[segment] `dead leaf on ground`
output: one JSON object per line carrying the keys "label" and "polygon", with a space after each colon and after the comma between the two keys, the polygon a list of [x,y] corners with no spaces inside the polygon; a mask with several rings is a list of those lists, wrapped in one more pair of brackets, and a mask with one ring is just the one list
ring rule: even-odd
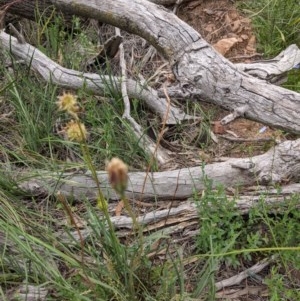
{"label": "dead leaf on ground", "polygon": [[255,53],[256,51],[256,39],[254,35],[253,34],[250,38],[246,47],[246,49],[248,52],[252,52]]}
{"label": "dead leaf on ground", "polygon": [[227,38],[219,40],[216,44],[213,45],[216,51],[223,55],[225,55],[235,44],[239,42],[240,41],[236,38],[235,37],[231,38]]}
{"label": "dead leaf on ground", "polygon": [[204,30],[209,33],[210,33],[216,30],[216,28],[214,24],[211,23],[209,24],[208,25],[204,27]]}
{"label": "dead leaf on ground", "polygon": [[224,134],[225,132],[225,128],[221,123],[220,121],[215,121],[217,122],[214,122],[213,128],[213,132],[216,134]]}
{"label": "dead leaf on ground", "polygon": [[238,32],[241,26],[241,21],[239,20],[237,20],[231,23],[231,30],[234,32]]}

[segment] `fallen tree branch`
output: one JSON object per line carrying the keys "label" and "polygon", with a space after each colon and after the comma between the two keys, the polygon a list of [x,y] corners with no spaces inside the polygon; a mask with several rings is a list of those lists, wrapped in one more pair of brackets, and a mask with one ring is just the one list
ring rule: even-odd
{"label": "fallen tree branch", "polygon": [[264,142],[269,142],[274,141],[274,138],[269,137],[263,138],[246,138],[234,137],[226,135],[221,135],[220,137],[227,140],[234,142],[252,142],[257,143]]}
{"label": "fallen tree branch", "polygon": [[[188,240],[198,234],[199,234],[199,228],[195,229],[190,229],[191,226],[199,225],[199,214],[196,202],[192,199],[180,202],[180,206],[167,209],[161,209],[154,210],[143,215],[138,216],[137,220],[143,227],[143,231],[147,233],[154,230],[162,230],[164,235],[173,234],[179,232],[184,233],[184,238]],[[247,195],[243,195],[237,198],[229,197],[228,195],[228,200],[234,200],[238,211],[242,214],[248,214],[250,210],[262,202],[263,202],[264,206],[269,206],[274,208],[274,210],[279,207],[289,206],[289,201],[296,190],[300,194],[300,184],[287,186],[279,195],[277,190],[265,188],[257,191],[255,196]],[[127,237],[133,234],[129,232],[133,229],[133,223],[130,217],[122,215],[123,216],[112,216],[111,221],[118,232],[118,236]],[[60,239],[66,243],[79,242],[80,238],[77,231],[72,231],[71,236],[63,230],[59,235]],[[81,230],[81,236],[85,239],[87,239],[93,231],[92,229],[86,228]],[[113,211],[116,205],[112,204],[110,212],[113,214]],[[296,206],[300,209],[300,203]],[[261,195],[264,195],[263,199]]]}
{"label": "fallen tree branch", "polygon": [[258,61],[249,64],[243,63],[239,63],[235,64],[239,70],[247,73],[253,76],[258,78],[263,79],[271,83],[275,83],[283,77],[286,77],[286,72],[294,68],[300,61],[300,49],[294,43],[284,50],[278,55],[274,59]]}
{"label": "fallen tree branch", "polygon": [[227,279],[215,283],[215,286],[217,290],[220,290],[226,287],[231,286],[238,284],[248,277],[258,273],[261,271],[271,263],[271,260],[267,259],[265,259],[257,263],[253,266],[238,274]]}
{"label": "fallen tree branch", "polygon": [[124,0],[96,0],[89,2],[82,0],[52,0],[53,4],[63,11],[68,10],[75,14],[87,17],[87,16],[118,27],[142,37],[155,47],[171,64],[173,71],[183,90],[192,97],[195,91],[201,99],[231,110],[247,105],[249,108],[244,117],[290,132],[300,133],[300,94],[265,82],[241,71],[233,64],[219,54],[202,38],[200,34],[167,9],[147,1],[135,0],[130,1]]}
{"label": "fallen tree branch", "polygon": [[[287,72],[293,69],[300,61],[300,49],[294,44],[289,46],[273,59],[269,60],[263,60],[258,62],[246,63],[236,63],[235,65],[239,70],[257,78],[276,84],[280,84],[280,81],[287,77]],[[195,99],[200,99],[199,95],[201,95],[201,90],[195,89],[191,91],[183,91],[181,85],[176,85],[168,88],[168,94],[173,97],[176,97],[180,99],[188,98],[189,97]],[[163,97],[163,89],[158,89],[158,95]],[[240,109],[238,107],[233,110],[236,111]],[[231,121],[225,122],[227,123]]]}
{"label": "fallen tree branch", "polygon": [[[233,187],[247,187],[259,184],[264,185],[272,185],[284,181],[291,180],[298,181],[300,174],[300,139],[293,141],[286,141],[272,148],[264,154],[248,158],[240,158],[242,159],[231,158],[224,162],[213,163],[202,167],[201,166],[170,171],[148,173],[140,172],[130,172],[128,186],[126,193],[126,197],[133,200],[152,199],[181,199],[189,197],[206,188],[205,179],[211,179],[214,188],[221,184],[226,188]],[[54,173],[42,171],[34,175],[32,172],[22,173],[17,176],[17,183],[25,190],[34,194],[38,194],[44,192],[52,194],[59,190],[66,196],[71,196],[77,199],[86,198],[95,200],[97,197],[97,190],[94,181],[88,171],[84,174],[78,173],[64,173],[63,171]],[[114,199],[118,199],[118,195],[111,189],[105,172],[98,172],[98,177],[104,194],[107,198]]]}
{"label": "fallen tree branch", "polygon": [[[16,14],[31,20],[36,21],[36,13],[38,12],[45,17],[51,17],[51,14],[54,8],[51,1],[49,0],[38,1],[34,0],[0,0],[0,6],[6,8],[7,6],[7,11],[13,14]],[[159,5],[169,5],[176,4],[179,0],[146,0]],[[72,24],[72,19],[73,15],[65,11],[63,15],[64,17],[64,21],[68,22],[67,26]],[[180,0],[180,3],[190,2],[194,0]]]}
{"label": "fallen tree branch", "polygon": [[[56,63],[49,58],[36,48],[26,43],[19,43],[18,40],[2,31],[0,33],[0,43],[2,47],[18,58],[24,60],[25,64],[40,75],[46,82],[51,82],[65,88],[77,90],[84,87],[88,90],[92,91],[97,94],[101,95],[105,95],[106,86],[111,85],[112,81],[115,85],[111,88],[121,92],[121,78],[105,75],[101,76],[93,73],[85,73],[65,68]],[[163,119],[167,110],[167,104],[166,100],[157,96],[157,92],[148,86],[139,83],[131,79],[128,78],[126,87],[130,98],[140,99],[144,101],[148,108],[157,113]],[[192,119],[195,117],[187,115],[179,109],[171,105],[170,113],[167,119],[167,124],[176,124],[183,120]]]}
{"label": "fallen tree branch", "polygon": [[[248,74],[255,77],[277,85],[282,83],[287,77],[287,72],[293,69],[300,61],[300,49],[295,45],[290,45],[287,49],[283,50],[280,54],[273,59],[269,60],[263,60],[258,62],[248,63],[240,63],[234,64],[239,70]],[[190,91],[183,90],[181,85],[174,85],[168,88],[168,94],[172,97],[180,99],[184,99],[188,98],[201,100],[201,90],[197,89],[189,90]],[[235,114],[240,111],[240,108],[245,108],[249,109],[247,105],[242,105],[244,106],[234,108],[233,113],[225,117],[221,123],[226,124],[230,122],[242,114]],[[164,93],[162,88],[157,91],[159,97],[163,97]],[[246,110],[244,110],[243,114],[246,113]]]}
{"label": "fallen tree branch", "polygon": [[265,297],[269,297],[269,291],[266,285],[262,285],[256,286],[258,285],[252,286],[248,286],[250,285],[246,284],[246,287],[241,289],[242,288],[223,290],[217,293],[216,293],[215,297],[216,299],[227,300],[240,300],[244,296],[248,298],[249,300],[249,296],[252,295],[259,296],[262,300],[264,296]]}

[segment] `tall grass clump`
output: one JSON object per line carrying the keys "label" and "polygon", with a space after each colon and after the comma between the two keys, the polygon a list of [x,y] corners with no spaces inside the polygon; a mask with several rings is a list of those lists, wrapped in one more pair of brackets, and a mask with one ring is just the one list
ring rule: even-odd
{"label": "tall grass clump", "polygon": [[258,1],[243,1],[237,5],[244,11],[246,15],[250,17],[255,31],[258,43],[258,51],[262,52],[267,57],[275,56],[276,55],[285,48],[291,44],[295,44],[300,45],[300,17],[299,19],[300,11],[300,6],[298,2],[294,0],[288,0],[284,1],[276,0],[262,0]]}
{"label": "tall grass clump", "polygon": [[[106,165],[111,185],[120,196],[126,210],[133,222],[132,239],[121,242],[114,228],[108,210],[108,205],[100,186],[87,142],[89,133],[84,123],[78,115],[80,108],[76,96],[71,93],[63,93],[58,99],[57,104],[60,111],[64,111],[70,117],[63,129],[66,137],[69,141],[79,144],[84,162],[96,184],[98,209],[94,208],[87,200],[83,199],[85,207],[85,214],[84,218],[88,229],[88,238],[86,239],[79,226],[71,205],[65,196],[58,192],[51,198],[40,200],[48,206],[41,206],[28,196],[23,195],[21,199],[6,193],[1,194],[0,219],[1,263],[2,278],[1,282],[2,294],[7,295],[14,291],[17,297],[19,289],[16,284],[28,287],[33,285],[39,289],[45,286],[55,294],[48,293],[52,297],[67,300],[132,300],[147,300],[146,296],[151,295],[148,291],[153,289],[149,282],[151,265],[145,251],[142,229],[137,220],[135,214],[124,194],[127,184],[127,166],[120,159],[114,158]],[[18,184],[13,181],[1,181],[3,192],[16,191]],[[62,230],[58,218],[66,218],[67,224]],[[63,208],[65,217],[57,213],[56,208]]]}
{"label": "tall grass clump", "polygon": [[[63,95],[58,97],[57,105],[61,111],[65,111],[73,118],[67,124],[64,129],[67,139],[80,143],[81,150],[83,155],[84,161],[90,172],[92,177],[95,182],[98,196],[97,199],[97,205],[103,214],[105,222],[107,223],[108,229],[103,232],[108,234],[108,236],[104,236],[104,242],[108,241],[108,245],[111,251],[113,251],[114,256],[110,258],[110,253],[107,254],[107,258],[111,260],[110,265],[113,273],[116,268],[124,267],[124,260],[125,256],[124,251],[115,233],[114,228],[109,215],[107,202],[100,187],[100,183],[86,142],[88,133],[84,124],[82,123],[78,114],[79,108],[77,101],[77,96],[70,93],[64,93]],[[113,187],[121,196],[123,202],[127,205],[126,208],[134,220],[134,216],[128,203],[124,195],[124,192],[127,186],[127,167],[120,159],[116,159],[110,163],[108,167],[109,178]],[[134,297],[133,275],[125,273],[126,276],[124,281],[128,280],[130,282],[130,286],[132,298]],[[70,218],[72,218],[72,213],[68,210],[68,206],[62,196],[61,199],[62,203],[70,214]],[[82,237],[80,237],[82,245],[82,250],[84,247]]]}

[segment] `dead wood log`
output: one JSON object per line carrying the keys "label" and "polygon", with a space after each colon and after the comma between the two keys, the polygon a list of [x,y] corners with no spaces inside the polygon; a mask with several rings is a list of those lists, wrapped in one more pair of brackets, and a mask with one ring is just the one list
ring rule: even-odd
{"label": "dead wood log", "polygon": [[[192,199],[180,202],[179,206],[167,209],[157,209],[142,215],[138,216],[137,220],[142,227],[144,232],[147,233],[154,230],[159,231],[165,236],[172,235],[179,233],[184,236],[184,240],[189,240],[199,233],[199,228],[195,229],[195,225],[199,225],[199,209],[197,203]],[[255,191],[254,195],[246,193],[248,195],[242,195],[237,198],[235,198],[228,196],[228,200],[235,200],[237,210],[242,214],[248,214],[250,210],[261,203],[276,210],[279,206],[282,210],[285,206],[289,206],[289,202],[292,200],[292,195],[300,193],[300,184],[292,184],[285,187],[279,195],[277,189],[270,189],[265,187],[261,187]],[[117,231],[118,236],[123,237],[127,237],[132,234],[131,230],[133,229],[134,225],[130,217],[122,215],[123,216],[112,216],[111,221]],[[80,238],[77,231],[72,231],[69,234],[63,231],[56,233],[60,240],[70,244],[75,242],[79,242]],[[87,227],[79,231],[83,239],[87,239],[93,231]],[[298,203],[297,207],[300,208],[300,203]],[[176,239],[171,242],[176,243]]]}
{"label": "dead wood log", "polygon": [[54,21],[55,16],[59,15],[63,18],[64,22],[64,26],[67,28],[72,26],[73,15],[68,12],[62,12],[53,5],[50,0],[38,0],[40,1],[32,0],[0,0],[0,8],[1,10],[36,22],[40,22],[39,18],[43,18],[43,20]]}
{"label": "dead wood log", "polygon": [[[114,1],[112,6],[111,1],[94,1],[93,3],[82,0],[73,1],[69,0],[51,0],[39,2],[39,5],[52,4],[64,13],[73,14],[96,19],[122,28],[128,31],[142,36],[167,58],[173,66],[173,70],[179,81],[185,97],[191,97],[196,95],[207,101],[217,104],[227,109],[236,110],[241,107],[245,108],[244,117],[254,120],[298,134],[300,130],[300,121],[296,118],[299,114],[299,107],[300,97],[298,93],[292,92],[245,75],[241,70],[246,70],[253,75],[270,80],[270,78],[277,81],[280,72],[284,72],[291,67],[284,66],[282,71],[282,64],[274,66],[272,62],[264,63],[250,67],[243,65],[234,65],[215,52],[202,38],[195,30],[179,19],[171,12],[151,2],[136,0],[129,3],[125,0]],[[299,54],[292,53],[283,60],[277,57],[275,61],[285,62],[289,65],[299,62]],[[0,1],[3,5],[13,1]],[[33,0],[26,0],[30,3],[32,8]],[[269,66],[270,70],[262,70]]]}
{"label": "dead wood log", "polygon": [[[272,148],[264,154],[248,158],[244,158],[240,159],[232,158],[224,162],[211,164],[201,167],[201,166],[170,171],[149,173],[139,172],[133,172],[129,173],[129,182],[126,196],[130,199],[138,200],[147,199],[153,200],[158,199],[170,200],[175,199],[184,199],[200,192],[206,188],[206,179],[212,179],[212,187],[216,187],[221,184],[225,187],[247,187],[259,184],[262,185],[271,185],[287,181],[298,181],[300,177],[300,139],[293,141],[286,141]],[[67,196],[72,196],[77,199],[86,198],[93,200],[97,198],[97,191],[96,186],[91,176],[87,171],[85,174],[75,173],[64,173],[63,171],[55,173],[50,173],[42,170],[39,174],[34,175],[28,180],[29,174],[24,175],[20,174],[17,181],[23,189],[32,193],[37,194],[43,192],[50,193],[54,193],[58,190],[63,194]],[[118,199],[118,197],[110,187],[107,176],[105,172],[98,172],[98,177],[105,196],[111,199]],[[23,176],[27,180],[22,180]]]}
{"label": "dead wood log", "polygon": [[[51,17],[52,12],[55,8],[50,0],[38,0],[40,1],[32,0],[18,0],[20,1],[12,0],[0,0],[0,5],[1,9],[5,9],[7,12],[18,15],[25,18],[36,21],[39,12],[44,18]],[[147,0],[160,5],[171,5],[176,3],[180,3],[187,2],[193,0]],[[72,15],[66,11],[64,13],[64,20],[70,22],[72,19]]]}
{"label": "dead wood log", "polygon": [[[250,210],[259,204],[259,202],[263,202],[265,206],[272,206],[270,207],[282,206],[289,200],[290,200],[295,191],[300,192],[300,184],[290,184],[283,190],[281,195],[279,195],[277,190],[265,188],[256,190],[255,195],[248,194],[239,196],[240,197],[235,198],[228,196],[228,200],[235,199],[236,207],[241,214],[248,214]],[[159,229],[161,226],[161,222],[167,220],[169,221],[165,225],[173,225],[194,220],[199,218],[197,204],[191,199],[187,201],[183,201],[178,207],[171,208],[169,209],[155,210],[138,217],[138,222],[142,225],[147,226],[152,225],[151,229],[155,228],[154,223]],[[115,227],[119,229],[125,228],[132,229],[133,226],[131,218],[126,216],[113,216],[111,219]],[[299,201],[298,207],[300,207],[300,203]]]}
{"label": "dead wood log", "polygon": [[[26,43],[19,43],[17,39],[1,31],[0,34],[0,43],[2,47],[13,54],[17,58],[24,60],[25,64],[31,67],[32,70],[36,72],[45,80],[66,88],[76,90],[83,87],[100,95],[104,95],[107,85],[114,84],[111,88],[121,92],[121,78],[106,75],[100,76],[99,74],[91,73],[85,73],[65,68],[53,61],[36,48]],[[128,96],[131,98],[139,99],[143,100],[148,107],[154,112],[158,114],[163,119],[165,119],[168,105],[165,99],[158,97],[157,92],[149,86],[141,84],[131,79],[126,80]],[[178,108],[172,105],[170,108],[170,113],[167,117],[166,124],[176,124],[183,120],[194,118],[193,116],[188,116]]]}
{"label": "dead wood log", "polygon": [[[227,287],[239,284],[245,279],[251,275],[256,274],[257,274],[270,264],[274,259],[274,255],[270,260],[266,258],[261,261],[256,263],[256,264],[249,268],[227,279],[225,279],[216,283],[215,284],[216,289],[219,290],[223,289]],[[226,294],[225,296],[224,296],[226,299]]]}
{"label": "dead wood log", "polygon": [[121,28],[144,38],[149,42],[162,54],[167,58],[173,67],[173,71],[181,85],[182,89],[196,93],[203,99],[227,109],[234,110],[240,107],[247,107],[244,114],[245,117],[275,127],[291,132],[300,133],[300,121],[298,117],[300,112],[300,94],[262,81],[241,71],[233,64],[219,54],[203,39],[201,35],[171,12],[163,7],[144,0],[117,0],[113,1],[107,0],[96,0],[92,2],[87,2],[83,0],[50,0],[54,5],[63,11],[68,11],[74,14],[86,17],[90,17]]}
{"label": "dead wood log", "polygon": [[254,62],[249,64],[243,63],[239,63],[235,64],[239,70],[247,73],[251,75],[260,79],[266,80],[268,82],[277,84],[279,80],[287,76],[286,72],[294,68],[300,61],[300,50],[296,44],[291,45],[274,58],[269,60],[265,60]]}
{"label": "dead wood log", "polygon": [[[249,63],[236,63],[235,65],[239,70],[257,78],[276,85],[279,85],[286,81],[287,77],[287,72],[294,68],[300,61],[300,50],[297,45],[293,45],[295,44],[289,46],[278,55],[274,58],[270,60],[263,60],[255,62]],[[183,90],[180,84],[175,85],[171,86],[167,89],[169,97],[173,97],[181,99],[189,98],[202,100],[197,90],[193,91],[189,90],[190,91]],[[158,96],[163,97],[164,93],[162,89],[158,89]],[[242,107],[240,107],[235,110],[237,111]]]}

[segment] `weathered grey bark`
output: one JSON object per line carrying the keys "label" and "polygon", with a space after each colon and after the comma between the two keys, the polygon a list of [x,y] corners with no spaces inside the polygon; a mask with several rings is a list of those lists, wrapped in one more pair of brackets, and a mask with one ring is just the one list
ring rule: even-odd
{"label": "weathered grey bark", "polygon": [[[10,51],[16,56],[24,60],[26,64],[31,66],[32,69],[40,74],[47,82],[51,81],[62,87],[73,89],[77,89],[85,85],[91,90],[96,93],[103,94],[105,85],[111,83],[107,76],[100,77],[98,74],[87,73],[83,73],[68,69],[62,67],[47,57],[37,49],[26,43],[22,44],[18,43],[16,39],[2,32],[0,35],[0,39],[3,47]],[[275,80],[287,71],[293,68],[300,60],[300,49],[295,45],[291,45],[274,59],[251,64],[237,64],[238,68],[252,75],[265,80]],[[157,113],[161,118],[165,118],[167,108],[167,104],[163,90],[156,91],[150,87],[141,84],[128,78],[127,82],[129,97],[144,100],[150,109]],[[186,114],[171,104],[170,113],[167,119],[167,124],[175,124],[183,120],[195,118]],[[189,92],[183,91],[180,85],[167,88],[167,93],[172,97],[186,98],[189,97],[200,97],[195,90],[193,95]],[[111,82],[115,82],[117,88],[119,88],[120,79],[116,78]]]}
{"label": "weathered grey bark", "polygon": [[274,58],[269,60],[265,60],[254,62],[250,64],[240,63],[234,65],[240,70],[247,73],[253,76],[267,81],[271,83],[277,83],[278,79],[288,76],[285,73],[290,70],[297,65],[300,61],[300,51],[296,44],[291,45]]}
{"label": "weathered grey bark", "polygon": [[[43,16],[43,18],[48,18],[52,16],[53,18],[53,12],[54,10],[64,18],[65,24],[67,26],[72,26],[72,21],[73,15],[66,11],[63,12],[59,10],[57,10],[50,0],[23,0],[19,1],[11,0],[0,0],[0,9],[5,10],[10,13],[26,18],[33,21],[38,21],[39,16]],[[171,5],[177,3],[175,2],[182,3],[191,1],[193,0],[147,0],[159,5]]]}
{"label": "weathered grey bark", "polygon": [[[244,117],[259,121],[272,126],[296,133],[300,133],[300,121],[297,117],[300,112],[300,94],[272,85],[245,74],[239,70],[247,70],[253,75],[269,79],[271,73],[262,71],[261,66],[252,66],[234,65],[218,54],[204,41],[198,33],[178,18],[171,12],[146,0],[126,1],[128,0],[104,1],[96,0],[87,2],[82,0],[73,1],[69,0],[51,0],[51,2],[62,11],[96,19],[109,23],[141,36],[147,40],[169,60],[179,81],[185,97],[191,97],[196,95],[201,98],[219,105],[227,109],[236,110],[241,107],[245,110]],[[289,63],[299,63],[299,56],[289,58]],[[275,71],[276,78],[281,69]]]}
{"label": "weathered grey bark", "polygon": [[[174,234],[180,232],[184,239],[188,240],[198,234],[200,230],[198,229],[190,231],[189,227],[194,225],[194,226],[199,224],[199,210],[194,200],[189,200],[181,202],[178,206],[167,209],[157,209],[143,215],[139,215],[137,219],[139,224],[143,226],[146,234],[149,230],[160,229],[164,235]],[[300,192],[300,184],[289,187],[286,187],[279,196],[277,189],[257,189],[256,195],[245,195],[241,196],[235,200],[237,210],[242,214],[248,214],[251,209],[256,207],[262,200],[261,195],[265,196],[263,200],[265,206],[284,208],[285,204],[288,207],[291,200],[291,196],[295,191]],[[118,236],[125,237],[131,234],[133,234],[123,229],[133,229],[133,223],[130,217],[124,215],[120,216],[111,216],[111,222],[118,231]],[[77,231],[72,232],[73,239],[70,238],[69,234],[64,231],[58,234],[61,240],[67,243],[73,243],[80,240]],[[81,234],[84,239],[88,238],[93,231],[87,227],[86,229],[81,230]],[[232,196],[227,198],[232,201]],[[300,204],[296,205],[299,209]],[[113,215],[112,210],[110,215]]]}
{"label": "weathered grey bark", "polygon": [[117,0],[113,1],[107,0],[96,0],[87,2],[83,0],[50,0],[54,5],[63,11],[67,11],[81,16],[94,18],[121,28],[144,38],[169,60],[173,67],[174,72],[182,88],[193,93],[197,92],[203,99],[221,106],[227,109],[234,110],[242,106],[246,106],[245,117],[254,120],[291,132],[300,133],[300,94],[264,82],[242,72],[233,64],[216,52],[207,42],[203,40],[200,34],[177,17],[170,11],[145,0]]}
{"label": "weathered grey bark", "polygon": [[[202,168],[201,166],[170,171],[149,173],[139,172],[133,172],[129,173],[129,182],[126,194],[128,198],[137,200],[148,199],[183,199],[191,196],[196,192],[202,191],[206,187],[205,178],[213,180],[213,188],[220,184],[226,187],[246,187],[259,184],[264,185],[270,185],[288,180],[299,180],[300,176],[300,139],[293,141],[286,141],[274,147],[264,154],[250,158],[237,159],[232,158],[224,162],[219,163],[209,164]],[[58,190],[62,193],[68,196],[72,196],[78,199],[82,197],[90,199],[96,199],[98,194],[95,183],[89,173],[81,174],[67,173],[56,173],[42,172],[32,177],[30,181],[23,181],[18,177],[18,181],[23,189],[38,194],[42,192],[53,193]],[[98,172],[98,176],[103,192],[107,198],[114,199],[118,199],[118,197],[110,187],[106,172]],[[28,180],[28,173],[24,176]]]}
{"label": "weathered grey bark", "polygon": [[24,0],[20,1],[10,0],[0,0],[0,9],[5,10],[9,13],[17,15],[33,21],[38,21],[39,17],[43,16],[44,19],[53,17],[53,11],[55,11],[59,14],[64,17],[65,26],[71,26],[72,22],[73,15],[68,12],[67,11],[63,13],[56,8],[51,2],[50,0]]}
{"label": "weathered grey bark", "polygon": [[[254,77],[276,85],[280,85],[281,83],[286,81],[287,77],[287,72],[294,68],[298,64],[300,63],[300,50],[297,45],[294,44],[289,46],[278,55],[274,58],[270,60],[263,60],[251,63],[238,63],[234,65],[242,72],[244,72]],[[170,96],[183,99],[189,98],[196,99],[200,99],[199,91],[195,89],[194,91],[187,91],[183,90],[181,85],[179,84],[168,87],[167,91]],[[164,93],[161,88],[158,92],[158,95],[162,97]]]}
{"label": "weathered grey bark", "polygon": [[[79,89],[83,87],[97,94],[104,95],[107,86],[113,82],[114,86],[110,88],[121,91],[121,78],[109,76],[90,73],[85,73],[65,68],[56,63],[49,58],[36,48],[26,43],[21,44],[14,38],[2,31],[0,34],[0,43],[2,47],[18,58],[24,60],[25,63],[44,78],[47,82],[51,82],[63,87],[71,89]],[[145,104],[162,118],[166,118],[166,113],[168,105],[165,99],[158,97],[157,92],[149,86],[143,85],[131,79],[126,79],[128,96],[132,98],[144,100]],[[166,124],[175,124],[185,119],[190,119],[194,117],[187,115],[178,108],[172,105],[170,108],[170,113],[167,117]]]}
{"label": "weathered grey bark", "polygon": [[[270,264],[273,261],[270,259],[264,259],[253,266],[243,271],[238,274],[231,277],[215,283],[215,286],[217,290],[223,290],[221,294],[224,293],[224,288],[227,287],[239,284],[245,279],[249,277],[251,277],[251,275],[257,274]],[[226,293],[223,295],[225,300],[227,299],[226,297]],[[237,296],[240,297],[240,294]],[[259,293],[260,292],[256,293],[259,294]]]}

